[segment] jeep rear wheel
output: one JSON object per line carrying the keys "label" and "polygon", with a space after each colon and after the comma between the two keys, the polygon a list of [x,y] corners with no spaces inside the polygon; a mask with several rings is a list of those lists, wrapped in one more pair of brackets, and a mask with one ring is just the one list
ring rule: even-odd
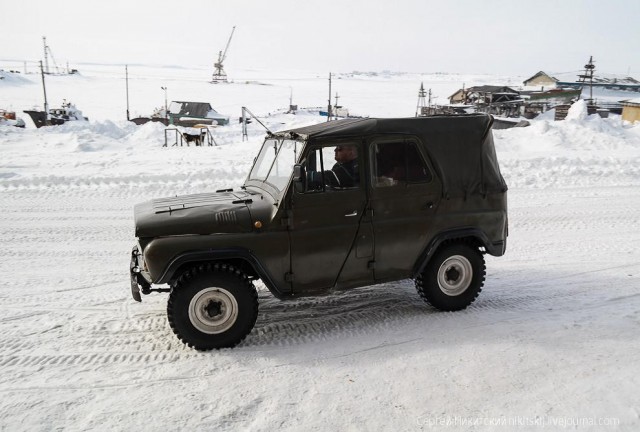
{"label": "jeep rear wheel", "polygon": [[454,243],[445,246],[439,250],[429,262],[426,268],[416,279],[416,287],[419,294],[426,302],[441,310],[448,311],[454,311],[463,309],[470,305],[477,297],[481,291],[485,277],[485,264],[483,255],[477,248],[465,243]]}
{"label": "jeep rear wheel", "polygon": [[232,266],[217,264],[193,268],[185,272],[177,281],[170,293],[167,308],[168,319],[172,329],[179,339],[189,346],[202,351],[236,346],[242,341],[251,330],[256,322],[258,310],[258,300],[255,288],[246,275]]}

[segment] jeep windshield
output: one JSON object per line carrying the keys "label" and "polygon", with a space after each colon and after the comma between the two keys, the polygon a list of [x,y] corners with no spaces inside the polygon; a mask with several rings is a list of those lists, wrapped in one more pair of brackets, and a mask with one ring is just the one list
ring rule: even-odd
{"label": "jeep windshield", "polygon": [[297,160],[303,145],[301,142],[289,139],[277,138],[268,138],[265,141],[260,152],[255,161],[247,180],[246,185],[261,187],[266,190],[275,189],[274,199],[280,197],[286,189],[293,172],[293,167]]}

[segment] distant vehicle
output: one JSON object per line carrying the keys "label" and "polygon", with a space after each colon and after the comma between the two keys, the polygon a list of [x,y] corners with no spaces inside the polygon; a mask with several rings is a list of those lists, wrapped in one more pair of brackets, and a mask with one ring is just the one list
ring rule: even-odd
{"label": "distant vehicle", "polygon": [[199,351],[236,346],[252,330],[258,315],[258,298],[253,282],[260,279],[276,298],[284,299],[324,294],[334,289],[346,289],[412,278],[421,297],[434,307],[448,312],[464,309],[477,298],[485,281],[485,253],[499,257],[505,253],[508,232],[507,187],[499,169],[491,131],[492,117],[484,114],[391,119],[344,119],[268,135],[241,190],[155,199],[134,206],[136,243],[129,262],[132,298],[141,302],[141,294],[169,290],[167,311],[169,324],[179,339]]}
{"label": "distant vehicle", "polygon": [[136,117],[129,120],[137,125],[145,124],[149,122],[158,122],[164,124],[166,127],[169,123],[169,119],[165,112],[164,108],[156,108],[152,114],[148,117]]}
{"label": "distant vehicle", "polygon": [[229,117],[219,113],[212,107],[210,103],[200,102],[172,101],[169,106],[169,114],[170,123],[175,125],[189,127],[197,124],[212,125],[218,125],[220,126],[229,124]]}
{"label": "distant vehicle", "polygon": [[30,110],[24,110],[24,112],[30,116],[37,128],[44,126],[60,125],[70,121],[88,121],[87,117],[83,116],[82,111],[80,110],[73,104],[64,100],[61,106],[62,107],[49,109],[48,113],[44,111]]}
{"label": "distant vehicle", "polygon": [[168,107],[168,111],[166,114],[164,108],[156,109],[150,117],[141,117],[133,118],[131,121],[139,125],[151,121],[156,122],[160,122],[166,125],[172,124],[177,126],[194,127],[197,125],[216,126],[229,125],[229,116],[218,113],[209,103],[199,102],[172,101]]}
{"label": "distant vehicle", "polygon": [[21,128],[25,128],[25,122],[20,118],[16,116],[15,112],[2,109],[0,109],[0,126],[12,126]]}

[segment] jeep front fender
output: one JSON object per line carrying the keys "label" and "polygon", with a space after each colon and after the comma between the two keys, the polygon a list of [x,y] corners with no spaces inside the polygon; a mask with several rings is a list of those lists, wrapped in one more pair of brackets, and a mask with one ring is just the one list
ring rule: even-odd
{"label": "jeep front fender", "polygon": [[160,284],[168,283],[180,275],[182,269],[201,263],[242,261],[252,268],[256,276],[261,279],[267,288],[278,298],[284,297],[291,290],[287,287],[278,286],[268,272],[253,253],[250,250],[242,248],[229,248],[227,249],[217,249],[202,251],[193,251],[181,253],[173,258],[167,265],[161,275],[155,283]]}

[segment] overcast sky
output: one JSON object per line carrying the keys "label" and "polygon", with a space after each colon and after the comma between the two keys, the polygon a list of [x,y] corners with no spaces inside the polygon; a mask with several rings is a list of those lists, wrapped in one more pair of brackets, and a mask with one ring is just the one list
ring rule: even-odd
{"label": "overcast sky", "polygon": [[354,0],[270,0],[210,1],[120,0],[98,1],[4,0],[0,4],[0,60],[39,60],[43,58],[42,36],[46,36],[58,65],[87,63],[177,65],[188,67],[212,65],[219,51],[223,49],[234,25],[236,29],[225,64],[227,71],[251,68],[279,70],[285,68],[306,69],[320,72],[381,71],[487,73],[530,76],[540,70],[556,73],[578,71],[593,54],[598,72],[631,75],[640,80],[640,0]]}

